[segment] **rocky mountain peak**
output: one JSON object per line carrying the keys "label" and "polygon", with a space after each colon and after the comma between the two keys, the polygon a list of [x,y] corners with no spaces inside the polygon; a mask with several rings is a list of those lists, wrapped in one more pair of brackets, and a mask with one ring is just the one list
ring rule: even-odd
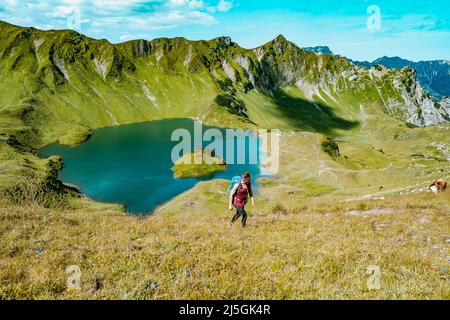
{"label": "rocky mountain peak", "polygon": [[281,34],[277,36],[274,40],[276,42],[288,42],[286,38],[285,39],[284,35]]}

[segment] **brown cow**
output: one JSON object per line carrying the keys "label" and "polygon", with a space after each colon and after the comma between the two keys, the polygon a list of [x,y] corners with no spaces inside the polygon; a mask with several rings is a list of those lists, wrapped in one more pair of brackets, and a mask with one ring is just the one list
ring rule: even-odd
{"label": "brown cow", "polygon": [[437,180],[436,180],[430,185],[429,190],[431,190],[435,189],[436,191],[437,192],[442,193],[446,191],[448,183],[444,180],[443,179],[439,179]]}

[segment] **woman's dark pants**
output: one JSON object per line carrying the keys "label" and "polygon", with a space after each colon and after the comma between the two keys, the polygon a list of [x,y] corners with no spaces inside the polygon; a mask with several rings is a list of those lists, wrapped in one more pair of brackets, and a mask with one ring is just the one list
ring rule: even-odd
{"label": "woman's dark pants", "polygon": [[237,211],[234,217],[233,218],[231,223],[234,224],[242,215],[242,225],[245,229],[246,225],[248,216],[245,210],[245,207],[241,206],[235,206],[235,207]]}

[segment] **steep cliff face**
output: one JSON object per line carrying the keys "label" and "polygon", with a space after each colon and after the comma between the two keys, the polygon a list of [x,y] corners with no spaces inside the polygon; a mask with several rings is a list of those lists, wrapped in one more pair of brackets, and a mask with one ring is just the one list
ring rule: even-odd
{"label": "steep cliff face", "polygon": [[440,100],[442,97],[450,95],[450,62],[445,60],[427,61],[423,61],[415,62],[397,57],[383,57],[372,62],[372,65],[378,64],[383,65],[389,68],[398,70],[406,67],[410,67],[416,70],[418,80],[425,89],[437,99]]}
{"label": "steep cliff face", "polygon": [[382,67],[378,67],[383,75],[382,78],[385,78],[389,84],[392,83],[393,87],[400,95],[400,99],[387,95],[383,96],[384,105],[387,113],[393,116],[403,120],[410,124],[418,126],[429,126],[449,122],[450,116],[447,109],[442,106],[442,102],[436,102],[434,98],[424,90],[417,80],[416,72],[413,68],[407,67],[397,72],[393,72],[386,68]]}
{"label": "steep cliff face", "polygon": [[445,97],[441,100],[440,104],[443,109],[450,115],[450,97]]}
{"label": "steep cliff face", "polygon": [[[364,61],[356,61],[349,59],[353,64],[369,69],[376,66],[383,66],[391,69],[400,70],[407,67],[410,67],[416,70],[416,78],[423,88],[438,101],[444,97],[450,95],[450,61],[445,60],[423,61],[416,62],[398,57],[389,57],[385,56],[372,61],[374,62]],[[303,49],[320,54],[328,54],[335,55],[328,47],[317,46],[319,47],[309,47]]]}
{"label": "steep cliff face", "polygon": [[327,55],[320,55],[301,49],[294,44],[286,40],[283,36],[279,36],[274,40],[263,46],[253,50],[257,57],[256,63],[259,71],[258,75],[260,86],[268,92],[272,92],[283,86],[294,86],[301,90],[307,99],[313,101],[318,98],[324,101],[330,98],[336,102],[339,98],[339,93],[346,91],[354,90],[358,88],[363,88],[361,78],[360,70],[351,65],[346,59],[340,57]]}
{"label": "steep cliff face", "polygon": [[362,61],[364,62],[357,61],[353,61],[354,64],[362,66],[368,69],[377,65],[381,65],[396,70],[400,70],[406,67],[410,67],[416,70],[417,74],[416,75],[417,79],[427,92],[431,94],[435,99],[439,100],[444,97],[450,95],[450,62],[445,60],[425,61],[414,62],[398,57],[390,57],[384,56],[372,62]]}

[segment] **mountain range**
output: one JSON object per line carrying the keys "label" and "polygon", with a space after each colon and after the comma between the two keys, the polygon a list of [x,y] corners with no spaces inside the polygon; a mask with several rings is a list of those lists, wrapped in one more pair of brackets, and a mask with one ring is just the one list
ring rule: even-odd
{"label": "mountain range", "polygon": [[[448,123],[450,119],[450,98],[437,102],[416,79],[416,71],[411,67],[395,70],[378,65],[369,69],[356,65],[344,57],[326,54],[317,54],[303,49],[281,36],[255,49],[244,49],[227,36],[205,41],[190,41],[183,38],[144,40],[136,40],[118,44],[90,38],[71,30],[46,31],[16,26],[0,21],[0,156],[3,165],[0,185],[15,184],[17,176],[45,176],[48,181],[54,181],[58,171],[50,170],[34,157],[38,147],[56,141],[66,144],[74,144],[84,141],[95,128],[167,118],[195,118],[214,125],[253,128],[275,128],[288,131],[306,131],[336,136],[366,127],[369,120],[375,124],[389,123],[395,126],[425,127]],[[19,164],[7,159],[21,159]]]}
{"label": "mountain range", "polygon": [[[372,61],[374,62],[349,60],[356,65],[369,69],[374,66],[381,65],[391,69],[395,69],[398,70],[406,67],[410,67],[416,70],[419,83],[432,95],[438,100],[450,96],[450,61],[446,60],[422,61],[416,62],[400,58],[401,57],[389,57],[385,56]],[[303,48],[306,50],[320,54],[334,54],[329,47],[317,46],[319,47],[313,47]]]}
{"label": "mountain range", "polygon": [[[114,45],[105,40],[91,39],[73,31],[43,31],[0,23],[0,83],[2,88],[8,88],[1,98],[2,111],[36,127],[46,136],[51,128],[65,128],[69,123],[71,128],[89,128],[173,116],[185,116],[209,118],[226,117],[270,128],[280,117],[288,119],[292,127],[315,130],[329,130],[345,123],[358,120],[350,117],[364,105],[377,105],[379,109],[398,119],[417,126],[427,126],[447,122],[449,117],[446,105],[434,101],[416,80],[416,72],[411,68],[396,70],[380,67],[366,70],[341,57],[315,54],[298,47],[281,36],[262,46],[251,50],[243,49],[226,37],[205,41],[189,41],[183,38],[146,40],[137,40]],[[274,111],[283,113],[273,118]],[[292,105],[294,100],[300,103],[296,106]]]}

